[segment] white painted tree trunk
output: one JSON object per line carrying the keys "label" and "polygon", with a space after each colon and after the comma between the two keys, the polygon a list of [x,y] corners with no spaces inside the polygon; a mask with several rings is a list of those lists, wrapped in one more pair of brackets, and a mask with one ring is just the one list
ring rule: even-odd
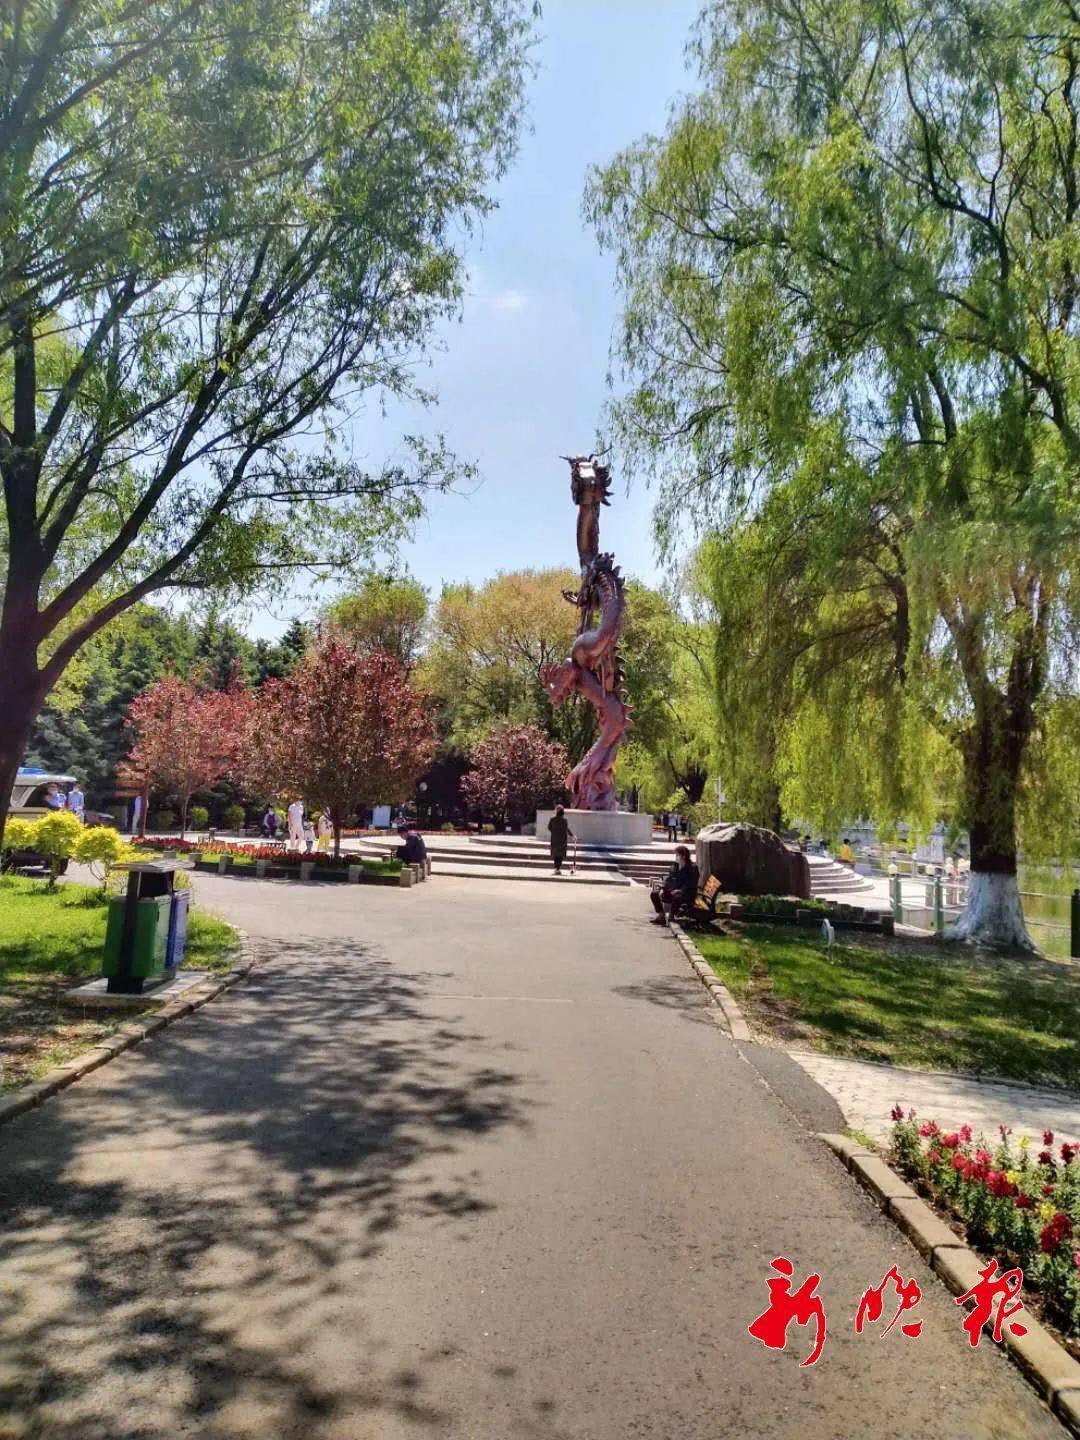
{"label": "white painted tree trunk", "polygon": [[946,938],[994,948],[1032,950],[1036,948],[1028,934],[1022,910],[1017,877],[1013,875],[972,871],[969,877],[967,906],[954,925],[946,928]]}

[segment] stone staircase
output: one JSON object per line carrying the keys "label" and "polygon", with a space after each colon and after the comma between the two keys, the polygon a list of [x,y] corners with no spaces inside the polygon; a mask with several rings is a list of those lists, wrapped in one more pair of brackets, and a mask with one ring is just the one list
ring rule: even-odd
{"label": "stone staircase", "polygon": [[[578,845],[575,868],[572,846],[561,876],[553,875],[547,844],[536,837],[505,835],[466,836],[449,834],[424,836],[434,873],[465,877],[603,885],[651,884],[665,876],[673,863],[675,844],[655,839],[651,845],[614,849]],[[873,883],[843,865],[826,857],[809,856],[812,895],[865,904],[874,892]],[[348,848],[363,854],[387,856],[401,843],[395,835],[383,837],[363,837],[348,842]]]}
{"label": "stone staircase", "polygon": [[[613,850],[603,847],[578,845],[575,859],[573,845],[560,877],[553,874],[548,845],[532,836],[424,836],[434,873],[467,877],[550,881],[554,883],[625,885],[635,882],[646,885],[666,874],[673,861],[674,845],[658,841],[652,845]],[[400,842],[395,836],[385,837],[365,837],[349,842],[349,849],[372,855],[389,855]]]}

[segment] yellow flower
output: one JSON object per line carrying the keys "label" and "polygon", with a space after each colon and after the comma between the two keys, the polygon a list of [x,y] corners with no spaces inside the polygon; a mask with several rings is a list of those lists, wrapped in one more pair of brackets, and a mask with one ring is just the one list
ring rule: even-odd
{"label": "yellow flower", "polygon": [[1022,1135],[1018,1142],[1019,1147],[1023,1152],[1029,1149],[1031,1145],[1031,1138],[1027,1135]]}
{"label": "yellow flower", "polygon": [[1013,1170],[1005,1171],[1005,1177],[1011,1184],[1015,1185],[1019,1183],[1021,1176],[1019,1171]]}
{"label": "yellow flower", "polygon": [[1051,1204],[1044,1202],[1037,1207],[1037,1212],[1039,1219],[1045,1222],[1050,1220],[1055,1213],[1055,1207]]}

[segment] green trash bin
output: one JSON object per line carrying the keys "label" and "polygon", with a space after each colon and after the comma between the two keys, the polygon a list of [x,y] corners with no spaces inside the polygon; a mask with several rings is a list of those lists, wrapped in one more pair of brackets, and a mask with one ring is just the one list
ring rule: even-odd
{"label": "green trash bin", "polygon": [[182,956],[182,943],[174,946],[170,957],[171,923],[178,898],[174,888],[175,872],[184,866],[171,861],[134,862],[118,867],[128,871],[127,894],[110,898],[105,940],[102,973],[108,980],[107,991],[114,993],[138,994],[171,977],[176,971],[168,969],[170,959],[176,964]]}
{"label": "green trash bin", "polygon": [[[166,960],[172,899],[169,895],[138,899],[135,903],[135,916],[130,969],[131,978],[150,979],[164,973]],[[125,912],[128,901],[124,895],[110,898],[105,945],[103,973],[106,977],[120,976],[121,958]]]}

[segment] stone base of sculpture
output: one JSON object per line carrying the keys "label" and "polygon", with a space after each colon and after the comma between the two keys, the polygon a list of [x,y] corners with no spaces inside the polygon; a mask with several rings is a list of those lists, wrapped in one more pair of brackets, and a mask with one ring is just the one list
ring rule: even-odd
{"label": "stone base of sculpture", "polygon": [[[650,813],[640,812],[589,810],[566,808],[564,812],[572,833],[580,846],[598,846],[616,849],[651,844],[654,819]],[[536,838],[545,842],[548,837],[548,822],[554,814],[554,810],[542,810],[537,813]]]}

